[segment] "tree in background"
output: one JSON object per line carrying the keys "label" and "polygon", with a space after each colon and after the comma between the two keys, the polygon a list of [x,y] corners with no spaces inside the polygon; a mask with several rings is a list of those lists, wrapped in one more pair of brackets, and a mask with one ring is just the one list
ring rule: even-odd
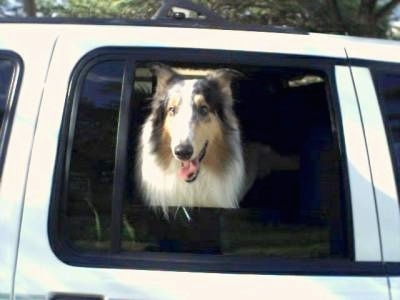
{"label": "tree in background", "polygon": [[363,36],[384,37],[388,31],[389,17],[395,8],[400,4],[400,0],[383,1],[375,0],[282,0],[278,1],[272,0],[253,0],[249,1],[235,0],[227,0],[223,1],[215,0],[199,0],[195,2],[206,4],[227,19],[242,22],[254,22],[262,24],[269,24],[299,27],[315,32],[325,32]]}
{"label": "tree in background", "polygon": [[[162,1],[158,0],[67,0],[64,5],[57,5],[52,7],[52,11],[57,13],[58,16],[71,17],[107,18],[120,18],[141,19],[150,18],[160,6]],[[44,8],[49,7],[49,2],[53,2],[50,0],[38,0],[42,2],[42,5],[37,5]]]}
{"label": "tree in background", "polygon": [[[388,31],[389,18],[396,7],[400,4],[400,0],[193,0],[191,1],[205,5],[228,20],[237,22],[267,24],[300,27],[313,32],[324,32],[364,36],[385,37]],[[59,2],[51,0],[23,0],[23,6],[28,16],[35,12],[34,8],[44,16],[89,17],[142,19],[151,17],[161,4],[162,0],[70,0]]]}
{"label": "tree in background", "polygon": [[28,17],[32,17],[36,16],[36,5],[35,0],[23,0],[23,7],[24,11]]}
{"label": "tree in background", "polygon": [[385,1],[371,0],[347,1],[329,0],[329,10],[332,15],[332,24],[334,24],[338,32],[347,32],[356,35],[381,37],[386,35],[388,31],[389,18],[395,8],[400,4],[400,0]]}

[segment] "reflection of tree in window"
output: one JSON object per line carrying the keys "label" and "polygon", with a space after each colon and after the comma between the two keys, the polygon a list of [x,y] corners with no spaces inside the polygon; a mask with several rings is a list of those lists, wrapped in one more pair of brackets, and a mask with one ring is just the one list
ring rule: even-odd
{"label": "reflection of tree in window", "polygon": [[380,92],[383,96],[384,101],[383,110],[385,116],[385,120],[389,130],[389,135],[391,139],[392,145],[392,151],[394,151],[394,157],[397,163],[397,170],[400,166],[400,75],[391,75],[387,74],[387,75],[378,76],[378,87]]}
{"label": "reflection of tree in window", "polygon": [[13,65],[11,61],[5,60],[0,60],[0,126],[6,112],[9,92],[12,79],[13,75]]}
{"label": "reflection of tree in window", "polygon": [[81,220],[70,220],[77,226],[81,222],[80,229],[69,232],[78,236],[74,237],[81,241],[86,239],[82,237],[89,235],[88,240],[95,240],[99,242],[107,239],[111,205],[115,149],[122,81],[124,63],[110,61],[101,63],[93,67],[86,76],[81,93],[76,121],[70,169],[68,211],[71,216],[82,216]]}

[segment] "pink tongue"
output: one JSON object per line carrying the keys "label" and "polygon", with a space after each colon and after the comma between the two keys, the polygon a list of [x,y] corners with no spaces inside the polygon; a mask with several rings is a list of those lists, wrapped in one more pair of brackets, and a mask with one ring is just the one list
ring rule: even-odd
{"label": "pink tongue", "polygon": [[199,168],[199,163],[197,159],[194,160],[181,162],[181,166],[178,172],[178,175],[181,179],[186,180],[190,180],[192,176],[194,176],[197,172]]}

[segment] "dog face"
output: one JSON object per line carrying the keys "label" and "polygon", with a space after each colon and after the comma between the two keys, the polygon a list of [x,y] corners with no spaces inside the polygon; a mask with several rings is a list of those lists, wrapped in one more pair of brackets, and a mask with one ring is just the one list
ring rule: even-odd
{"label": "dog face", "polygon": [[238,76],[238,72],[227,69],[220,69],[212,72],[204,78],[194,79],[185,79],[169,67],[162,64],[154,64],[151,69],[157,78],[157,86],[153,101],[152,121],[153,125],[153,151],[159,155],[162,164],[167,164],[169,159],[175,159],[179,164],[177,176],[187,182],[193,182],[197,177],[201,165],[213,161],[211,156],[222,157],[214,151],[224,152],[224,135],[230,130],[238,126],[233,114],[233,103],[230,85],[233,77]]}

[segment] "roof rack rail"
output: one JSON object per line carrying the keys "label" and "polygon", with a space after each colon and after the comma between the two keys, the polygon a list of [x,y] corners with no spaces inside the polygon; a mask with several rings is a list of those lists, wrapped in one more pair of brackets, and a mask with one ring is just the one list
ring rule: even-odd
{"label": "roof rack rail", "polygon": [[308,32],[300,28],[295,28],[287,26],[262,25],[258,24],[242,24],[229,21],[202,5],[194,3],[189,0],[164,0],[160,7],[152,17],[151,19],[162,24],[166,24],[172,26],[183,26],[205,28],[210,28],[240,30],[255,31],[270,32],[285,33],[308,34]]}
{"label": "roof rack rail", "polygon": [[[164,0],[161,5],[161,6],[153,16],[152,19],[155,20],[180,20],[178,21],[187,20],[199,22],[203,22],[209,24],[220,24],[218,25],[229,23],[229,22],[214,12],[199,4],[197,4],[187,0]],[[196,16],[197,18],[189,17],[184,13],[186,12]],[[178,11],[174,11],[174,9],[178,9]]]}

